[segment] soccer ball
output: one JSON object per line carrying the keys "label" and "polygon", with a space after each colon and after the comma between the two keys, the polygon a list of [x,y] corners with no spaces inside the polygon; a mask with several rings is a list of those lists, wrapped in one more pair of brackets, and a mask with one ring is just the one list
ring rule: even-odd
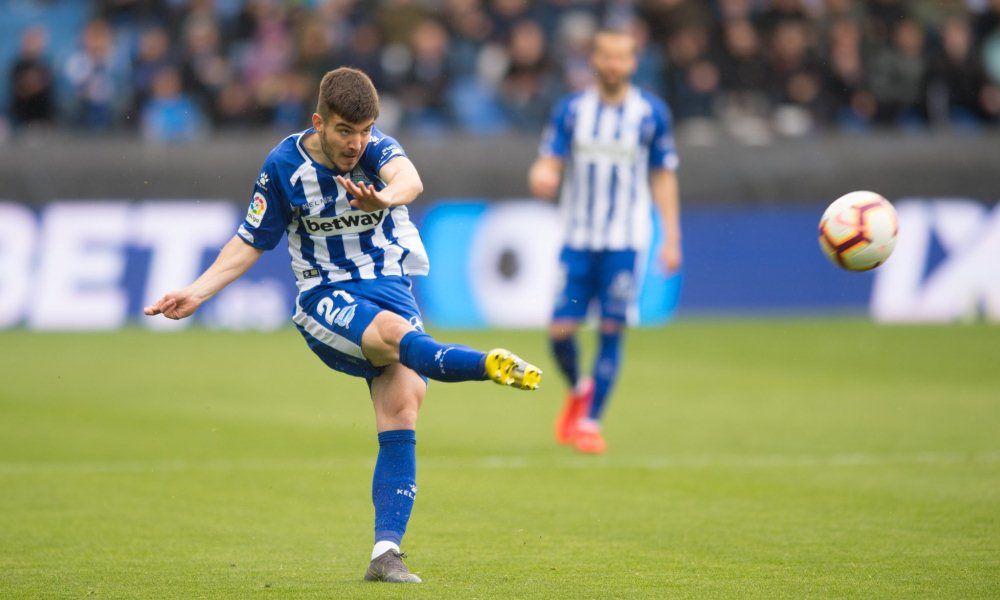
{"label": "soccer ball", "polygon": [[865,271],[875,268],[886,261],[895,247],[898,231],[896,211],[888,201],[877,193],[866,191],[857,191],[846,194],[835,201],[824,212],[819,225],[819,243],[823,251],[832,262],[842,268],[853,271]]}

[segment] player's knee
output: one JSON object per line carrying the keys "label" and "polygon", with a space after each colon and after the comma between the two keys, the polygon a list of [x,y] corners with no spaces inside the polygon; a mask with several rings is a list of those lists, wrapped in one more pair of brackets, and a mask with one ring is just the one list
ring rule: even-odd
{"label": "player's knee", "polygon": [[399,361],[399,346],[403,336],[414,328],[407,321],[398,315],[384,311],[377,315],[362,336],[362,344],[365,355],[375,366],[382,366]]}
{"label": "player's knee", "polygon": [[624,322],[615,320],[603,319],[600,324],[600,332],[603,334],[616,334],[620,333],[624,330],[625,324]]}
{"label": "player's knee", "polygon": [[415,429],[419,410],[414,402],[413,404],[408,403],[406,405],[398,407],[397,411],[392,416],[393,420],[396,422],[399,429]]}
{"label": "player's knee", "polygon": [[414,429],[416,425],[419,411],[422,402],[425,386],[421,380],[419,385],[407,386],[406,389],[397,389],[393,395],[392,401],[384,403],[376,407],[378,419],[382,426],[389,429]]}
{"label": "player's knee", "polygon": [[552,339],[556,341],[562,341],[571,337],[576,333],[577,327],[577,323],[568,321],[556,321],[549,325],[549,334]]}

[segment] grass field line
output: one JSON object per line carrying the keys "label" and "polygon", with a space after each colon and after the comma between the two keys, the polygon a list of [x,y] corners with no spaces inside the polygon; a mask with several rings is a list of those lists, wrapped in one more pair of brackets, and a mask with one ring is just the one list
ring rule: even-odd
{"label": "grass field line", "polygon": [[[781,454],[739,455],[674,455],[619,457],[610,456],[596,457],[571,455],[563,457],[510,455],[463,458],[425,457],[420,459],[420,468],[508,470],[547,469],[630,469],[653,470],[731,468],[853,467],[925,465],[1000,465],[1000,450],[968,452],[850,453],[827,455],[785,455]],[[335,470],[339,468],[371,468],[375,458],[332,458],[318,459],[264,458],[185,460],[59,461],[0,461],[0,476],[51,474],[103,474],[210,472],[238,472],[284,470]]]}

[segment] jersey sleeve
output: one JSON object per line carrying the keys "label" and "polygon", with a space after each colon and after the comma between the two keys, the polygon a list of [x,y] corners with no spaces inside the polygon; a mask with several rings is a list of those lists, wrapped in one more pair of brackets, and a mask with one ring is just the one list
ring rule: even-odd
{"label": "jersey sleeve", "polygon": [[385,165],[392,160],[398,157],[405,157],[407,156],[399,141],[376,130],[373,131],[371,140],[362,158],[363,166],[372,173],[378,174]]}
{"label": "jersey sleeve", "polygon": [[264,165],[254,185],[250,203],[243,223],[239,226],[237,234],[244,242],[258,249],[271,250],[279,243],[290,222],[290,211],[280,188],[281,182],[274,164],[269,159]]}
{"label": "jersey sleeve", "polygon": [[573,132],[574,114],[573,109],[573,97],[569,97],[560,102],[553,110],[548,123],[544,131],[539,149],[539,155],[556,157],[562,159],[567,158],[570,152]]}
{"label": "jersey sleeve", "polygon": [[654,134],[650,144],[649,165],[650,169],[664,169],[674,171],[679,167],[679,160],[674,139],[672,125],[672,118],[668,107],[661,101],[653,103]]}

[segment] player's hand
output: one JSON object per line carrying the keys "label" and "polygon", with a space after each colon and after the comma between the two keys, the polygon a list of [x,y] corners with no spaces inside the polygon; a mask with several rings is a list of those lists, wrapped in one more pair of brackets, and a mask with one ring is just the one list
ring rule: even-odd
{"label": "player's hand", "polygon": [[367,212],[375,212],[393,206],[393,200],[392,196],[376,189],[373,185],[356,183],[345,177],[339,175],[335,177],[339,184],[344,187],[349,194],[354,197],[349,204],[354,208]]}
{"label": "player's hand", "polygon": [[532,195],[537,198],[549,200],[554,198],[558,191],[560,180],[560,174],[556,169],[547,168],[547,165],[540,164],[536,164],[531,170],[529,174],[529,185]]}
{"label": "player's hand", "polygon": [[674,273],[680,269],[682,262],[682,254],[680,244],[676,243],[666,243],[661,246],[658,258],[663,269],[668,273]]}
{"label": "player's hand", "polygon": [[202,300],[187,290],[178,290],[166,294],[159,300],[153,304],[144,308],[144,314],[148,316],[153,316],[161,314],[170,319],[177,320],[185,318],[193,314],[201,304]]}

